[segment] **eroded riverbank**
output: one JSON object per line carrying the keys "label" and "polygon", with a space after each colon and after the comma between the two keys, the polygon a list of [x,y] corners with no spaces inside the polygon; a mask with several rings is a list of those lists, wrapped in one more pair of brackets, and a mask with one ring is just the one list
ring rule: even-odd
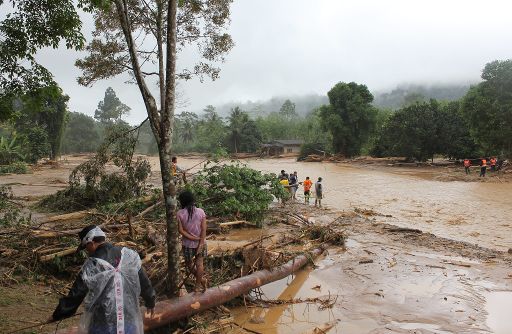
{"label": "eroded riverbank", "polygon": [[[402,229],[386,224],[377,224],[356,213],[314,210],[315,223],[329,225],[337,216],[347,216],[337,228],[345,230],[349,238],[345,248],[331,248],[326,255],[315,263],[316,267],[302,271],[295,276],[271,284],[262,288],[263,300],[270,299],[269,303],[260,307],[239,307],[233,311],[235,320],[240,327],[259,333],[314,333],[316,329],[329,328],[332,333],[511,333],[512,325],[500,311],[499,305],[504,306],[512,302],[511,266],[512,258],[509,254],[449,240],[415,230]],[[310,300],[329,298],[334,301],[334,307],[322,309],[322,305],[306,302],[275,305],[275,300],[288,301],[295,299]],[[228,333],[237,333],[240,329],[233,329]]]}

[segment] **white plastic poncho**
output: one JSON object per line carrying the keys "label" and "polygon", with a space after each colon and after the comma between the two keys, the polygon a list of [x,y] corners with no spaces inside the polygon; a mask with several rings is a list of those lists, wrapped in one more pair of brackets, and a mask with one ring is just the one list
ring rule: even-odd
{"label": "white plastic poncho", "polygon": [[87,334],[143,334],[143,324],[139,306],[140,284],[138,274],[141,267],[141,261],[139,255],[131,249],[122,248],[120,262],[116,268],[106,261],[98,258],[89,258],[82,267],[82,278],[89,290],[84,302],[85,309],[80,321],[79,333]]}

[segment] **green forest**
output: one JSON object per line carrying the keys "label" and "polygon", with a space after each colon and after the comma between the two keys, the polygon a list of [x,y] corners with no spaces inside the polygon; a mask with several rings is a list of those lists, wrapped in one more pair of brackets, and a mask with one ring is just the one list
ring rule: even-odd
{"label": "green forest", "polygon": [[[259,153],[261,144],[282,139],[298,139],[303,141],[303,155],[319,150],[350,157],[361,155],[405,157],[409,160],[425,161],[435,156],[456,159],[495,155],[504,158],[512,153],[512,95],[512,60],[487,63],[482,73],[482,81],[465,91],[462,86],[445,86],[446,92],[438,87],[411,86],[394,90],[390,93],[377,95],[377,100],[364,84],[339,82],[329,91],[324,99],[314,96],[298,98],[299,106],[290,99],[274,99],[260,103],[232,105],[228,111],[224,105],[219,112],[213,105],[208,105],[199,113],[184,111],[175,116],[173,139],[173,155],[189,152],[208,153]],[[148,121],[132,126],[122,119],[130,113],[130,107],[121,102],[112,88],[107,89],[93,116],[69,111],[67,104],[69,98],[58,85],[51,85],[17,96],[5,96],[2,100],[2,121],[0,131],[0,172],[25,173],[28,165],[43,158],[56,159],[59,155],[95,152],[109,132],[118,129],[130,130],[136,126],[137,153],[155,155],[159,152]]]}

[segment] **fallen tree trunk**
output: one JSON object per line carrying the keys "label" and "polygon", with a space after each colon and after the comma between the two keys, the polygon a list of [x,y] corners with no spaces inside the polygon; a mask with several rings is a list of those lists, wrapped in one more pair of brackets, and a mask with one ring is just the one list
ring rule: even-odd
{"label": "fallen tree trunk", "polygon": [[156,304],[154,317],[150,318],[147,316],[144,317],[144,330],[154,329],[183,318],[222,304],[240,295],[247,293],[251,290],[286,277],[298,270],[308,263],[311,258],[318,256],[323,252],[324,248],[316,248],[311,252],[311,256],[304,255],[300,255],[282,265],[271,270],[262,270],[246,276],[227,282],[220,286],[209,288],[203,293],[191,293],[182,297],[160,302]]}
{"label": "fallen tree trunk", "polygon": [[94,210],[85,210],[68,213],[49,217],[43,221],[42,220],[41,224],[45,224],[47,223],[60,221],[73,220],[81,219],[87,216],[96,212],[96,210],[92,209]]}
{"label": "fallen tree trunk", "polygon": [[[308,255],[300,255],[286,263],[271,270],[261,270],[249,275],[227,282],[222,285],[210,288],[203,293],[190,293],[184,296],[168,300],[161,301],[156,304],[153,317],[151,319],[146,313],[143,307],[144,321],[144,330],[146,331],[158,328],[181,319],[201,312],[224,303],[263,285],[279,280],[288,276],[300,269],[308,263],[310,259],[318,256],[324,252],[323,246],[315,249]],[[77,327],[59,331],[60,334],[73,334],[77,333]]]}
{"label": "fallen tree trunk", "polygon": [[70,255],[76,253],[77,248],[76,247],[72,247],[63,250],[56,253],[40,256],[39,260],[41,261],[39,262],[46,262],[51,260],[57,257],[62,257],[68,255]]}

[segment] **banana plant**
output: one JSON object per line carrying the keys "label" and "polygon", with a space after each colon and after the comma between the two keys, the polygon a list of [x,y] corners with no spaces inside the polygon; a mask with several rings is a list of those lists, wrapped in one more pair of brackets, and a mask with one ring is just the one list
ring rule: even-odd
{"label": "banana plant", "polygon": [[8,165],[16,161],[22,161],[26,157],[21,153],[22,149],[20,144],[18,141],[15,132],[10,138],[0,137],[0,164],[4,164]]}

